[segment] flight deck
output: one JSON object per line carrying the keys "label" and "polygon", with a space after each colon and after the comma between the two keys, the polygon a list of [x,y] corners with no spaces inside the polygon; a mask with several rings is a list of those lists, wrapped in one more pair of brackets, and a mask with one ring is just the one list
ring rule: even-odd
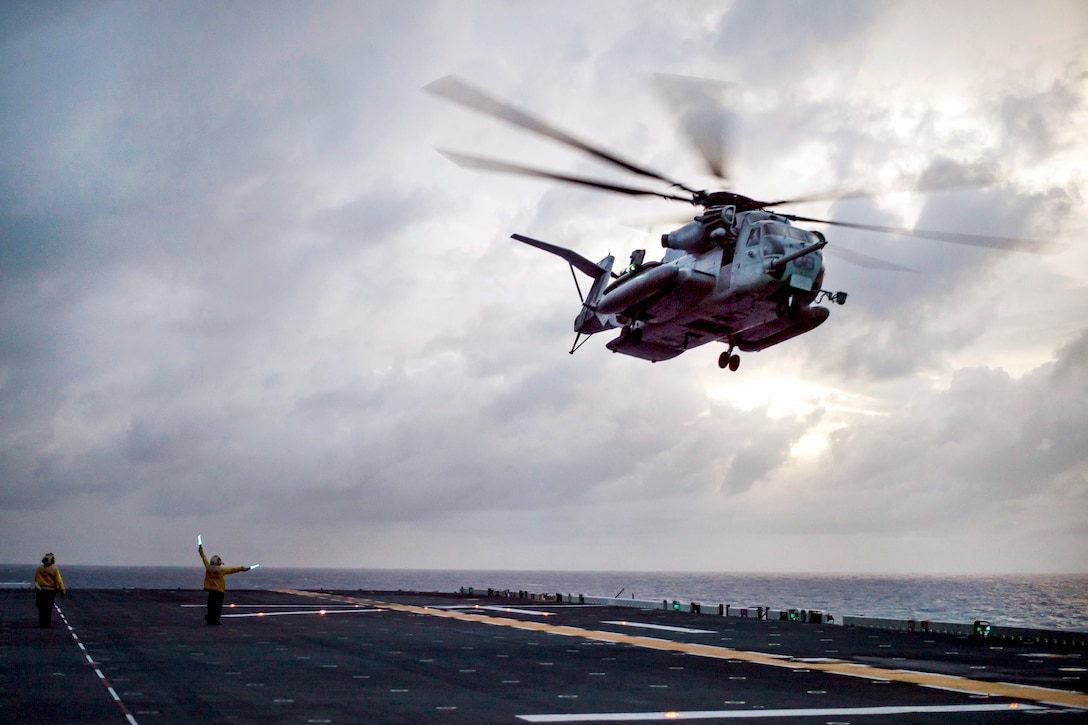
{"label": "flight deck", "polygon": [[837,624],[771,620],[678,611],[469,594],[389,592],[228,591],[222,627],[204,624],[204,592],[187,590],[86,590],[59,601],[53,629],[38,629],[31,592],[0,590],[0,721],[15,723],[415,723],[562,723],[754,720],[763,723],[947,723],[1088,722],[1088,659],[1084,645],[1009,641],[943,633],[883,631]]}

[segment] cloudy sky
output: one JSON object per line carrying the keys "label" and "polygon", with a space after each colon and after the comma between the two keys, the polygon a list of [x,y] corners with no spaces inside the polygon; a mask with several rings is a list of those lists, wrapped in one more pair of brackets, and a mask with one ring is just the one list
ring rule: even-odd
{"label": "cloudy sky", "polygon": [[[1088,572],[1088,102],[1088,7],[1082,2],[570,2],[405,2],[358,3],[5,3],[0,24],[0,562],[35,562],[47,549],[73,564],[191,564],[198,532],[229,560],[284,566],[870,572]],[[716,344],[656,365],[608,352],[604,333],[570,356],[578,297],[563,261],[509,240],[514,231],[572,248],[593,259],[642,247],[660,255],[655,223],[691,211],[686,206],[462,169],[435,152],[437,146],[622,181],[635,181],[572,151],[420,91],[428,82],[453,73],[618,153],[701,187],[713,185],[650,78],[656,72],[730,81],[737,120],[733,189],[764,199],[855,186],[888,193],[869,199],[793,207],[795,213],[880,224],[1061,241],[1066,251],[1043,257],[834,229],[830,241],[916,270],[882,273],[828,255],[826,287],[851,293],[819,330],[763,352],[745,354],[738,373],[718,370]],[[988,187],[919,194],[915,185],[945,173],[992,179]]]}

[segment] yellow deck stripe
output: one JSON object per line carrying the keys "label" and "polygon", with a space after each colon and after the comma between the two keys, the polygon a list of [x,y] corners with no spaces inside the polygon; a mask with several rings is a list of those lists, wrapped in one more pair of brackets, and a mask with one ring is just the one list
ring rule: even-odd
{"label": "yellow deck stripe", "polygon": [[582,638],[591,640],[625,644],[646,648],[678,652],[704,657],[735,660],[797,670],[810,670],[877,680],[884,680],[952,689],[964,692],[1063,705],[1088,709],[1088,695],[1075,692],[1008,683],[997,683],[939,674],[880,668],[842,661],[822,662],[792,662],[785,657],[694,643],[677,642],[668,640],[498,617],[363,599],[350,598],[325,593],[283,589],[278,592],[355,603],[392,610]]}

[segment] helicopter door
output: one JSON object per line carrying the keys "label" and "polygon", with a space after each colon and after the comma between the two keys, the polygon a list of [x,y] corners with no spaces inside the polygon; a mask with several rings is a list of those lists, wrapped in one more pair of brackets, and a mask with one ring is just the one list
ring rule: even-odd
{"label": "helicopter door", "polygon": [[764,233],[763,224],[752,224],[743,231],[738,241],[732,265],[730,287],[735,290],[742,290],[754,288],[762,283],[764,275],[761,246]]}

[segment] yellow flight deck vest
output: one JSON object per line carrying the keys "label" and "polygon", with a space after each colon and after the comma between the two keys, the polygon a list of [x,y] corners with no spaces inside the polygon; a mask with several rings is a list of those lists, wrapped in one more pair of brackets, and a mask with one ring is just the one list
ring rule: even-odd
{"label": "yellow flight deck vest", "polygon": [[231,574],[243,571],[246,568],[242,566],[234,567],[226,567],[210,564],[208,559],[204,553],[200,551],[200,555],[206,568],[203,589],[207,591],[212,591],[225,592],[225,576]]}
{"label": "yellow flight deck vest", "polygon": [[61,574],[55,565],[39,565],[35,571],[34,580],[36,587],[43,590],[58,590],[63,592],[65,589]]}

